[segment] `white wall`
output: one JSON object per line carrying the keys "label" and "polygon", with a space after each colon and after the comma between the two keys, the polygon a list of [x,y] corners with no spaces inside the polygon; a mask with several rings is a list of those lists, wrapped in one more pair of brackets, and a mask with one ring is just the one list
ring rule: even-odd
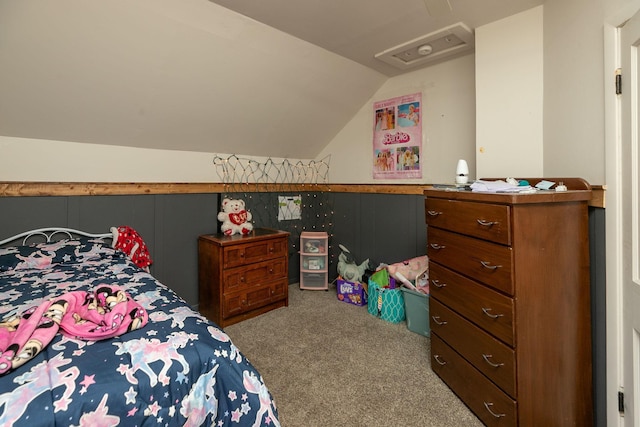
{"label": "white wall", "polygon": [[[474,177],[475,120],[474,55],[466,56],[388,80],[383,86],[360,110],[316,158],[321,160],[329,156],[329,181],[335,183],[372,183],[372,138],[373,102],[405,94],[422,92],[424,113],[423,122],[423,158],[425,162],[422,179],[408,180],[376,180],[377,183],[415,183],[452,182],[458,158],[466,158],[470,166],[470,176]],[[0,181],[137,182],[222,182],[212,162],[217,153],[148,149],[0,136]],[[261,161],[267,158],[245,156],[240,153],[231,153]]]}
{"label": "white wall", "polygon": [[[579,176],[594,184],[605,184],[604,141],[604,110],[603,25],[605,21],[604,6],[620,2],[609,0],[561,0],[544,3],[544,98],[544,173],[548,176]],[[609,90],[614,91],[614,70],[608,70],[611,80]]]}
{"label": "white wall", "polygon": [[[295,159],[241,155],[230,153],[214,153],[136,148],[105,145],[6,137],[0,137],[0,181],[59,182],[117,182],[178,183],[245,182],[273,182],[283,176],[296,183],[311,183],[322,182],[327,175],[327,163],[331,159]],[[264,169],[256,168],[256,163],[268,165]]]}
{"label": "white wall", "polygon": [[114,146],[21,138],[4,137],[0,136],[0,181],[76,182],[220,182],[213,165],[214,154]]}
{"label": "white wall", "polygon": [[475,33],[476,41],[476,166],[479,177],[530,177],[543,176],[543,45],[542,29],[543,7],[540,6],[502,20],[477,28]]}
{"label": "white wall", "polygon": [[[471,176],[579,176],[596,185],[605,185],[604,133],[604,81],[608,73],[613,91],[613,70],[603,70],[603,24],[622,11],[637,10],[640,6],[640,0],[555,0],[544,5],[477,29],[475,65],[466,63],[472,56],[395,78],[390,79],[358,113],[323,151],[322,155],[331,154],[331,182],[372,183],[371,148],[371,105],[374,101],[422,90],[427,114],[423,124],[424,139],[423,145],[427,158],[422,181],[430,183],[447,181],[458,157],[466,158],[473,169]],[[474,87],[478,100],[453,83],[457,81],[464,87]],[[467,72],[473,72],[478,79],[469,84]],[[409,180],[395,180],[399,183],[414,183]],[[477,115],[477,121],[467,114]],[[472,133],[477,125],[477,135]]]}
{"label": "white wall", "polygon": [[422,90],[425,110],[423,125],[423,151],[426,157],[421,180],[375,180],[381,183],[429,183],[452,182],[457,159],[465,158],[470,166],[470,177],[543,176],[543,8],[539,7],[476,29],[476,54],[401,76],[389,79],[353,119],[322,152],[321,156],[331,154],[331,181],[346,183],[372,183],[372,102]]}
{"label": "white wall", "polygon": [[[491,150],[481,157],[476,150],[476,110],[478,114],[479,139],[484,136],[482,117],[502,105],[486,106],[476,109],[474,92],[484,91],[475,83],[476,61],[481,75],[488,69],[482,56],[502,49],[507,40],[516,47],[529,42],[537,57],[539,30],[534,24],[538,22],[543,28],[543,60],[532,65],[543,77],[543,137],[530,147],[518,144],[519,149],[534,150],[532,154],[514,153],[506,163],[518,163],[517,171],[495,171],[497,175],[523,174],[528,167],[547,176],[580,176],[595,184],[605,184],[603,81],[612,70],[603,70],[603,23],[622,9],[638,9],[640,0],[554,0],[543,5],[543,21],[533,10],[479,29],[476,44],[477,53],[388,80],[359,109],[353,117],[316,158],[331,155],[330,181],[344,183],[373,183],[372,175],[371,106],[374,101],[422,90],[425,109],[423,149],[426,158],[421,182],[449,182],[457,158],[466,158],[472,170],[471,177],[488,175],[481,167],[494,167],[505,162],[493,161]],[[174,181],[185,182],[216,181],[215,172],[210,166],[214,153],[159,150],[140,150],[122,147],[64,143],[53,138],[31,139],[0,136],[0,180],[73,181]],[[526,80],[519,87],[508,81],[512,93],[504,94],[512,103],[524,96],[539,102],[526,85],[540,86],[540,81],[527,71]],[[532,108],[531,123],[523,123],[535,135],[539,134],[539,108]],[[118,172],[111,167],[117,157],[130,163]],[[92,165],[64,169],[56,164],[68,164],[71,158],[74,164],[87,163]],[[485,41],[492,31],[497,39],[493,47]],[[513,23],[521,21],[524,27],[513,30]],[[477,156],[480,167],[478,175],[474,169]],[[527,106],[515,105],[521,114]],[[532,157],[523,164],[518,164],[524,157]],[[414,183],[407,180],[394,180],[399,183]],[[245,95],[238,89],[238,98]],[[525,134],[526,139],[537,139]],[[499,94],[491,92],[493,99]],[[3,5],[15,4],[2,1]],[[497,30],[504,27],[502,34]]]}
{"label": "white wall", "polygon": [[[460,158],[467,159],[470,167],[470,177],[475,177],[475,101],[474,56],[472,54],[437,65],[389,79],[325,148],[317,158],[331,155],[330,183],[435,183],[454,182],[456,162]],[[422,92],[423,110],[423,145],[422,149],[423,179],[373,180],[373,103],[398,96]]]}

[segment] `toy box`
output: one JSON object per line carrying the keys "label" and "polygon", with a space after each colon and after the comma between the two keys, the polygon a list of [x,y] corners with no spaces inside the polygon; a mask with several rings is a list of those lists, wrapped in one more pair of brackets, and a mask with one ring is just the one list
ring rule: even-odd
{"label": "toy box", "polygon": [[407,324],[408,329],[411,331],[428,337],[430,335],[429,316],[429,295],[403,287],[401,289],[404,295],[404,300]]}
{"label": "toy box", "polygon": [[337,295],[338,299],[345,302],[359,306],[367,305],[367,293],[365,287],[362,283],[356,282],[351,282],[338,278],[336,283]]}

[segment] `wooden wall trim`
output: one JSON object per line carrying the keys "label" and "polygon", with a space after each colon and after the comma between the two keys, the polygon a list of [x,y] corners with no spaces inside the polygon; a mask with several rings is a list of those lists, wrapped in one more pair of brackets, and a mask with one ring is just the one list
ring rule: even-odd
{"label": "wooden wall trim", "polygon": [[[306,192],[317,191],[349,193],[394,194],[413,195],[422,195],[425,189],[431,186],[430,184],[295,184],[238,184],[230,185],[222,183],[126,183],[36,182],[0,182],[0,197],[59,196],[133,195],[176,194],[262,192]],[[592,198],[589,205],[596,207],[605,207],[605,186],[592,186]]]}
{"label": "wooden wall trim", "polygon": [[282,191],[286,192],[325,191],[363,193],[419,194],[423,194],[426,185],[416,185],[390,184],[386,185],[370,184],[237,184],[231,185],[220,183],[67,183],[41,182],[0,182],[0,197],[15,196],[69,196],[102,195],[171,194],[208,193],[275,192]]}
{"label": "wooden wall trim", "polygon": [[225,191],[225,185],[212,183],[127,183],[71,182],[67,183],[61,182],[0,182],[0,196],[75,196],[118,195],[170,194],[217,193]]}

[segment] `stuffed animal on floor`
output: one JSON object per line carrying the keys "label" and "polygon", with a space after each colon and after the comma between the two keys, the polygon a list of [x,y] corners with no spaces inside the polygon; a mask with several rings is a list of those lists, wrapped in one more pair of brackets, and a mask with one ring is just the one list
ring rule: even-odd
{"label": "stuffed animal on floor", "polygon": [[369,264],[369,259],[367,259],[359,265],[355,262],[354,257],[347,248],[340,244],[338,245],[342,252],[341,252],[338,258],[337,269],[338,274],[345,280],[351,282],[360,282],[365,271]]}
{"label": "stuffed animal on floor", "polygon": [[245,235],[250,233],[253,229],[253,224],[250,222],[252,218],[252,214],[245,209],[245,202],[240,199],[233,199],[225,198],[222,202],[222,210],[218,214],[218,220],[222,222],[221,229],[222,233],[229,236],[236,234],[240,234]]}
{"label": "stuffed animal on floor", "polygon": [[110,230],[112,234],[112,247],[121,251],[128,255],[131,260],[139,267],[149,271],[149,266],[152,262],[148,249],[144,241],[138,232],[129,226],[121,226],[117,227],[111,227]]}

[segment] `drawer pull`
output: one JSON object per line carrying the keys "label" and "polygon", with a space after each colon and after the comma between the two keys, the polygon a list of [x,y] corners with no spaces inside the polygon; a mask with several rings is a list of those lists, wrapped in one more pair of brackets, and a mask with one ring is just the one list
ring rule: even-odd
{"label": "drawer pull", "polygon": [[489,413],[493,416],[497,418],[505,417],[507,415],[505,414],[498,414],[494,412],[491,410],[491,406],[493,406],[493,403],[485,402],[483,402],[485,407]]}
{"label": "drawer pull", "polygon": [[496,221],[488,221],[480,219],[477,219],[477,223],[481,225],[482,226],[489,227],[493,227],[491,226],[495,225],[500,223]]}
{"label": "drawer pull", "polygon": [[482,356],[486,363],[487,363],[492,367],[497,368],[505,365],[503,364],[505,363],[494,363],[489,360],[494,356],[490,355],[484,354]]}
{"label": "drawer pull", "polygon": [[431,243],[430,245],[432,249],[439,250],[444,249],[446,246],[435,243]]}
{"label": "drawer pull", "polygon": [[443,288],[447,286],[446,283],[441,283],[439,280],[435,279],[431,279],[431,284],[438,288]]}
{"label": "drawer pull", "polygon": [[438,216],[442,214],[442,212],[430,210],[428,210],[427,213],[428,215],[433,216]]}
{"label": "drawer pull", "polygon": [[447,323],[446,321],[442,321],[438,320],[441,318],[438,316],[432,316],[433,321],[438,325],[443,326],[441,325],[446,325]]}
{"label": "drawer pull", "polygon": [[440,356],[436,354],[434,354],[433,357],[436,362],[441,366],[446,365],[447,362],[440,359]]}
{"label": "drawer pull", "polygon": [[490,313],[492,309],[490,308],[482,308],[483,313],[489,317],[493,319],[494,319],[505,316],[502,314],[492,314]]}
{"label": "drawer pull", "polygon": [[498,268],[503,267],[500,265],[492,265],[488,262],[484,261],[480,261],[481,265],[486,268],[491,270],[495,270]]}

